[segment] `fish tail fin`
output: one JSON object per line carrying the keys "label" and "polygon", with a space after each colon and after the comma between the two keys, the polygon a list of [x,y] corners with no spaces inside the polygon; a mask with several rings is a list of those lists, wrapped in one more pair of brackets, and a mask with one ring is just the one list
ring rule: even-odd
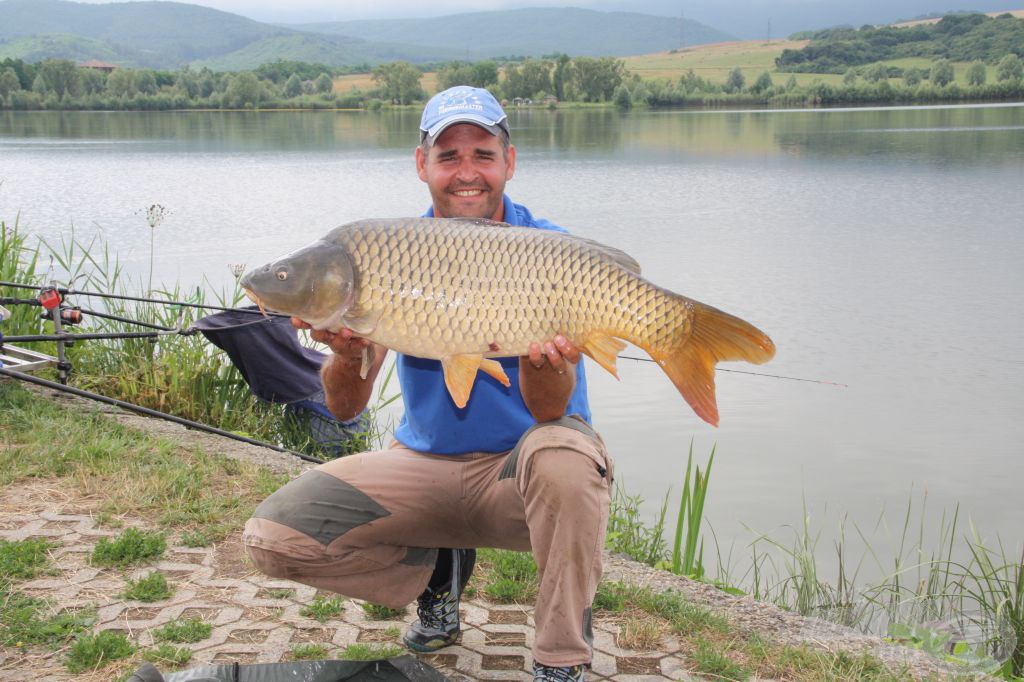
{"label": "fish tail fin", "polygon": [[718,425],[719,417],[715,394],[714,370],[717,362],[740,360],[760,364],[769,361],[775,353],[775,346],[769,337],[746,321],[712,307],[687,299],[683,299],[689,311],[689,331],[684,330],[679,336],[681,340],[665,352],[644,348],[662,368],[687,402],[702,419],[714,426]]}

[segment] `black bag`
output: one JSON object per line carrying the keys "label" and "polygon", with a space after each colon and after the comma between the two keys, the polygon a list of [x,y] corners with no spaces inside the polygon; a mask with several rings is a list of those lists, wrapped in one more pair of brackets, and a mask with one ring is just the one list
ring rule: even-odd
{"label": "black bag", "polygon": [[202,666],[163,675],[150,663],[145,664],[130,677],[127,682],[359,682],[445,682],[446,678],[433,668],[409,654],[391,659],[372,661],[341,661],[337,660],[258,664],[226,664]]}

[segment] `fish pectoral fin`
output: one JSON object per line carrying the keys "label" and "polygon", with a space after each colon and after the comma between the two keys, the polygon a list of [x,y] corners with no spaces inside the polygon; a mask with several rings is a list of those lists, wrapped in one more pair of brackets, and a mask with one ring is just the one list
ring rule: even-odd
{"label": "fish pectoral fin", "polygon": [[446,386],[454,402],[460,409],[466,406],[474,383],[477,372],[481,367],[483,356],[478,354],[458,354],[442,357],[441,362]]}
{"label": "fish pectoral fin", "polygon": [[361,315],[351,316],[346,316],[342,318],[342,324],[346,327],[353,330],[359,336],[367,337],[375,331],[381,316],[381,311],[376,311]]}
{"label": "fish pectoral fin", "polygon": [[362,350],[361,357],[360,377],[363,381],[366,379],[374,359],[374,351],[372,346],[364,346]]}
{"label": "fish pectoral fin", "polygon": [[626,343],[616,338],[603,333],[591,333],[582,345],[581,350],[618,379],[616,363],[618,354],[627,347]]}
{"label": "fish pectoral fin", "polygon": [[483,359],[480,364],[479,370],[495,379],[505,387],[510,387],[511,383],[501,364],[497,360],[491,359]]}

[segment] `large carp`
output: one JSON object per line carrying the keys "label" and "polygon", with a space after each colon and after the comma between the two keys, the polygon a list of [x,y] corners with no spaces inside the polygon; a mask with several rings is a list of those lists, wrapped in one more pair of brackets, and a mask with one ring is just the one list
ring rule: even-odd
{"label": "large carp", "polygon": [[625,253],[594,241],[554,231],[519,227],[478,219],[407,219],[360,221],[341,226],[310,245],[245,274],[240,284],[260,306],[300,318],[318,329],[352,328],[357,334],[404,354],[441,361],[446,385],[455,404],[464,408],[479,369],[509,386],[509,380],[494,357],[527,355],[530,342],[549,340],[560,333],[615,376],[617,355],[629,341],[649,353],[700,417],[715,426],[718,422],[713,370],[717,361],[740,360],[763,364],[774,355],[774,344],[765,334],[743,320],[643,280],[638,264]]}

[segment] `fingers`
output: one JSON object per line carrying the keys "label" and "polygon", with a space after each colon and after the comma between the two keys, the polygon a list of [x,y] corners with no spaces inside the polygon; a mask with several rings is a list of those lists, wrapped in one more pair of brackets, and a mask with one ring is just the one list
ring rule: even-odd
{"label": "fingers", "polygon": [[310,330],[310,338],[315,341],[329,346],[334,353],[344,355],[351,355],[360,354],[363,348],[370,346],[372,342],[368,339],[356,336],[354,331],[348,328],[342,328],[336,332],[324,329],[318,330],[313,328],[306,322],[296,317],[291,317],[291,324],[299,330]]}
{"label": "fingers", "polygon": [[578,363],[580,358],[580,352],[567,338],[558,334],[554,339],[543,343],[534,342],[529,345],[528,356],[530,364],[536,369],[540,369],[547,363],[560,374],[564,373],[569,367]]}

